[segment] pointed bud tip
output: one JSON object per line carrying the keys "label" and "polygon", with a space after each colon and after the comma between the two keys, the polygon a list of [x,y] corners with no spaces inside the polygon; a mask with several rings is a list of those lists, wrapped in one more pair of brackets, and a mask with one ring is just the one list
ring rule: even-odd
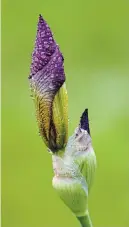
{"label": "pointed bud tip", "polygon": [[80,128],[81,128],[87,131],[89,134],[90,135],[89,121],[88,116],[88,109],[85,109],[85,110],[82,115],[80,119]]}
{"label": "pointed bud tip", "polygon": [[43,19],[42,15],[40,13],[39,15],[39,19]]}
{"label": "pointed bud tip", "polygon": [[44,22],[43,16],[40,14],[39,15],[38,23]]}
{"label": "pointed bud tip", "polygon": [[[37,32],[40,31],[38,32],[42,32],[46,30],[47,30],[48,24],[47,23],[41,14],[39,14],[37,26],[38,28]],[[50,29],[50,28],[49,27],[49,29]]]}

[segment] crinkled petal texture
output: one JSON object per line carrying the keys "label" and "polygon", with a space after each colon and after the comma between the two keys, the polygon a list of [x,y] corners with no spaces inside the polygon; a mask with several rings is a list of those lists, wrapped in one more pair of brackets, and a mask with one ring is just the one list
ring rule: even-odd
{"label": "crinkled petal texture", "polygon": [[34,51],[32,55],[31,73],[29,77],[32,93],[34,100],[36,109],[36,113],[40,134],[48,148],[53,152],[57,152],[59,150],[63,149],[67,142],[68,130],[68,102],[67,91],[65,85],[65,78],[63,62],[64,60],[58,46],[55,42],[52,35],[51,31],[44,19],[40,15],[39,20],[37,34]]}

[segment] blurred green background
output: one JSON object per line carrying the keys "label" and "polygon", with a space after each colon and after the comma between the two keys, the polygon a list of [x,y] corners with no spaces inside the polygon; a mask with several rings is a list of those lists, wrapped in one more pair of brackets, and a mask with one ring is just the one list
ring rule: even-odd
{"label": "blurred green background", "polygon": [[39,12],[43,15],[52,29],[54,36],[62,51],[65,59],[65,70],[67,78],[67,85],[69,97],[69,134],[71,135],[78,124],[81,113],[87,106],[89,110],[90,124],[93,143],[97,157],[98,165],[95,182],[90,195],[89,202],[89,206],[91,217],[95,227],[129,227],[129,26],[129,3],[127,0],[97,1],[93,0],[89,1],[84,0],[76,1],[43,0],[31,1],[2,0],[2,5],[2,227],[78,227],[79,223],[71,212],[62,202],[58,197],[51,184],[53,174],[51,160],[51,156],[47,151],[41,139],[38,135],[38,130],[35,118],[35,113],[33,103],[30,97],[30,93],[28,80],[29,70],[36,32],[36,28]]}

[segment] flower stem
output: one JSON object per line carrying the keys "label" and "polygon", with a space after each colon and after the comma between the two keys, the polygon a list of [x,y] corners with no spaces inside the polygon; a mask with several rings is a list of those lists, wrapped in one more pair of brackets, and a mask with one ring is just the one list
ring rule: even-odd
{"label": "flower stem", "polygon": [[77,218],[81,224],[81,227],[93,227],[92,224],[89,214],[90,213],[86,214],[85,216],[77,217]]}

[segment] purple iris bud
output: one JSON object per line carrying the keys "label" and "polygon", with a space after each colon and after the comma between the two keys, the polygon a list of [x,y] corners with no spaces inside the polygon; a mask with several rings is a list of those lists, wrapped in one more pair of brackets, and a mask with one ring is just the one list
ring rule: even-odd
{"label": "purple iris bud", "polygon": [[[64,59],[62,54],[60,51],[59,47],[56,43],[54,39],[51,31],[48,25],[40,14],[37,28],[37,32],[34,50],[32,54],[32,61],[30,69],[30,74],[29,79],[32,92],[32,96],[33,96],[36,108],[36,115],[38,123],[39,129],[40,134],[48,148],[54,152],[62,149],[67,141],[67,133],[65,133],[67,130],[67,125],[65,128],[63,121],[67,122],[65,119],[67,114],[65,113],[67,108],[65,108],[67,102],[62,105],[64,99],[68,100],[65,98],[66,94],[65,89],[63,85],[65,81],[64,64],[63,66]],[[58,92],[59,94],[58,102],[55,97]],[[56,110],[58,113],[58,120],[57,115]],[[62,90],[59,89],[63,86]],[[59,104],[57,105],[57,101]],[[60,94],[63,93],[63,95]]]}

